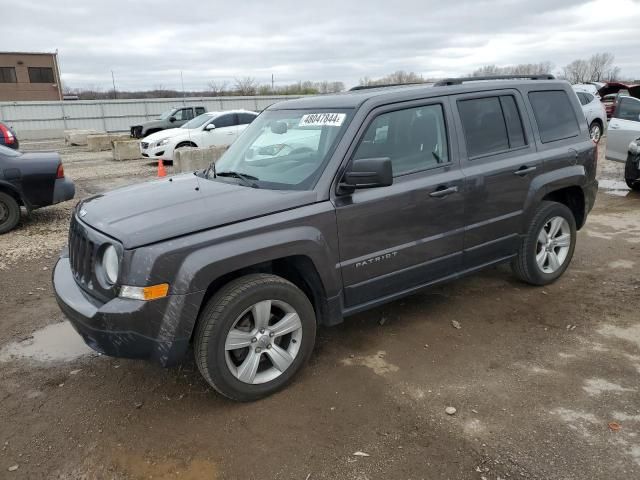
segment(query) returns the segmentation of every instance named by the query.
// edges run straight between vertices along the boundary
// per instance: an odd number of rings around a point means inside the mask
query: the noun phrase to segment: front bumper
[[[144,149],[142,147],[140,148],[142,156],[148,158],[161,158],[165,159],[166,153],[165,146],[160,146],[162,147],[156,147]]]
[[[625,181],[635,182],[640,181],[640,151],[633,153],[630,148],[625,164]]]
[[[157,300],[148,302],[128,299],[115,298],[105,303],[100,302],[86,293],[75,281],[68,256],[64,252],[57,263],[53,272],[53,284],[55,296],[58,304],[74,328],[91,348],[103,354],[116,357],[150,359],[164,366],[175,365],[183,358],[188,349],[191,336],[203,294],[173,295]]]

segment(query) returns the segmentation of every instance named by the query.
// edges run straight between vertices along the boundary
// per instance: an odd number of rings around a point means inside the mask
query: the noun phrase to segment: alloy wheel
[[[571,245],[571,232],[569,224],[565,218],[559,216],[555,216],[548,220],[538,234],[536,249],[536,262],[541,271],[547,274],[552,274],[561,268],[567,258]]]
[[[285,302],[278,300],[265,300],[257,303],[245,310],[234,322],[226,337],[225,344],[225,357],[227,366],[236,379],[248,384],[262,384],[276,379],[291,366],[299,352],[302,338],[302,324],[299,316],[295,309]]]
[[[594,142],[598,143],[601,137],[602,131],[600,125],[596,124],[591,125],[590,133],[590,137]]]

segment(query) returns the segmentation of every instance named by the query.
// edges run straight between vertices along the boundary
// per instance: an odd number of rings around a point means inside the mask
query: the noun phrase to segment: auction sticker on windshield
[[[303,115],[299,123],[299,127],[312,126],[334,126],[338,127],[342,125],[346,117],[346,113],[315,113],[313,114],[307,114]]]

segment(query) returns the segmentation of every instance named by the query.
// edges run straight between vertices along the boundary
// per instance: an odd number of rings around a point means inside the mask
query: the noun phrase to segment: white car
[[[640,137],[640,99],[628,96],[621,96],[618,100],[617,106],[611,119],[610,119],[607,137],[606,158],[612,160],[626,163],[631,143]]]
[[[599,142],[607,126],[607,117],[605,108],[601,101],[600,97],[593,94],[580,86],[575,85],[574,90],[579,99],[588,124],[591,138],[597,143]]]
[[[257,117],[259,113],[243,110],[233,110],[221,112],[208,112],[194,118],[179,128],[164,130],[145,137],[140,143],[140,150],[143,157],[173,161],[175,150],[186,147],[200,147],[227,146],[231,145],[241,132]]]

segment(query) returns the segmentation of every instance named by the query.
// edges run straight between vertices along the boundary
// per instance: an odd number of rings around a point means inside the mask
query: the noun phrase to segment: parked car
[[[635,142],[640,136],[640,99],[626,96],[618,97],[618,102],[616,106],[614,114],[609,123],[608,135],[606,149],[606,159],[622,162],[627,162],[627,167],[625,170],[625,177],[629,186],[633,188],[637,187],[637,180],[633,174],[633,165],[636,165],[637,155],[632,153]]]
[[[17,150],[19,147],[19,142],[16,134],[14,130],[9,126],[2,122],[0,122],[0,145]]]
[[[640,190],[640,137],[630,143],[625,168],[625,180],[630,189],[636,190]]]
[[[174,157],[174,151],[181,148],[194,147],[229,146],[238,136],[257,116],[256,112],[241,110],[217,112],[205,113],[189,121],[180,128],[166,130],[149,135],[140,142],[140,150],[143,157],[154,158],[161,158],[165,160],[172,161]]]
[[[607,122],[607,114],[604,106],[598,97],[591,93],[574,86],[574,90],[576,93],[582,106],[582,110],[589,126],[590,136],[593,141],[597,143],[599,142],[606,128]]]
[[[601,101],[605,108],[606,114],[608,119],[612,117],[614,113],[617,99],[618,99],[618,94],[617,93],[613,94],[608,94],[602,97]]]
[[[54,152],[39,152],[23,153],[0,145],[0,234],[4,234],[16,227],[21,217],[21,211],[20,207],[24,207],[28,213],[36,209],[72,199],[75,193],[75,188],[73,183],[69,178],[65,177],[63,165],[58,154]]]
[[[533,80],[475,81],[471,78],[447,80],[434,86],[377,87],[344,94],[296,99],[272,105],[251,123],[220,159],[205,170],[127,187],[82,201],[72,215],[68,251],[63,252],[53,274],[54,291],[60,307],[89,346],[107,355],[152,359],[165,366],[177,363],[193,345],[198,370],[212,387],[232,400],[247,401],[263,397],[287,385],[311,356],[318,325],[337,325],[347,316],[502,262],[510,262],[517,278],[534,285],[546,285],[558,279],[569,266],[576,242],[576,231],[583,226],[597,196],[596,153],[578,100],[568,83],[546,75]],[[283,155],[276,149],[256,162],[250,152],[257,146],[290,144],[301,140],[301,129],[317,140]]]
[[[158,119],[146,122],[136,125],[130,127],[130,134],[132,138],[143,138],[151,134],[164,130],[179,127],[191,120],[195,117],[205,113],[206,109],[202,106],[177,107],[166,111],[160,115]]]

